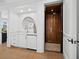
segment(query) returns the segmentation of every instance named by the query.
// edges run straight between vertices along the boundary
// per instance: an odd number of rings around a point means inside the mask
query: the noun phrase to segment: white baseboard
[[[40,51],[42,50],[38,51],[37,49],[37,53],[44,53],[44,51]]]

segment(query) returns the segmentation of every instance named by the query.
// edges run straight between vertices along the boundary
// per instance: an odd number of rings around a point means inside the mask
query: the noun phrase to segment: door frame
[[[61,4],[61,21],[62,21],[62,30],[61,33],[62,33],[62,40],[61,40],[61,45],[60,45],[61,47],[60,53],[63,53],[63,2],[53,2],[53,3],[49,3],[45,5],[50,5],[52,4],[55,5],[55,4]],[[44,15],[44,19],[45,19],[45,21],[44,21],[45,23],[44,24],[45,26],[44,27],[45,27],[44,31],[45,30],[45,32],[44,32],[45,35],[44,38],[45,38],[45,41],[46,41],[46,15]],[[44,11],[44,14],[45,14],[45,11]],[[45,6],[45,8],[47,7]],[[46,10],[46,9],[45,9]],[[45,43],[46,43],[46,42]],[[45,44],[44,44],[45,45]],[[45,47],[44,48],[45,48]]]

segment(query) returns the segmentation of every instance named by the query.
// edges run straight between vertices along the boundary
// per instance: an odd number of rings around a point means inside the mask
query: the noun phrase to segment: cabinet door
[[[18,44],[18,41],[17,38],[18,40],[17,36],[17,34],[16,36],[13,32],[11,35],[11,45],[16,46],[17,48]]]
[[[26,40],[25,36],[26,38],[25,34],[17,34],[18,38],[18,47],[25,48],[27,47],[27,44]]]
[[[27,48],[34,49],[36,49],[36,36],[27,36]]]

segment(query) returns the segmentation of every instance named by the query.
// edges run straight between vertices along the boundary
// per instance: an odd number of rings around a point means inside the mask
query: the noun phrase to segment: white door
[[[64,41],[63,45],[64,51],[63,50],[64,54],[64,58],[67,59],[77,59],[77,44],[74,42],[77,41],[77,0],[64,0],[63,7],[64,8],[63,11],[64,17],[63,15],[64,26],[63,24],[64,30],[62,31],[64,31],[66,36],[65,36],[63,41]]]

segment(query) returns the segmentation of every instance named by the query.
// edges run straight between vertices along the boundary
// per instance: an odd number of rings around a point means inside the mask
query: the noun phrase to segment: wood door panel
[[[61,36],[62,26],[60,14],[54,14],[56,15],[50,14],[46,14],[46,42],[53,43],[57,43],[57,44],[61,43]]]

